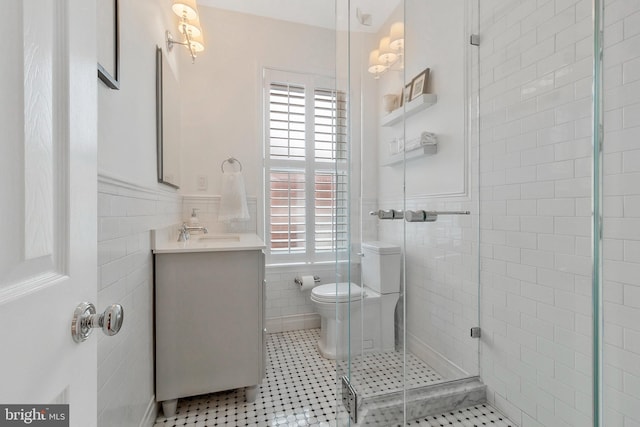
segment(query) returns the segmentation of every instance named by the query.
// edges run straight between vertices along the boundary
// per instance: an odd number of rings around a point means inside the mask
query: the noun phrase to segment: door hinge
[[[357,413],[358,409],[357,394],[355,390],[350,383],[349,379],[345,376],[341,377],[342,383],[342,400],[343,404],[353,423],[357,423]]]
[[[479,327],[472,327],[470,330],[470,336],[473,338],[480,338],[481,336],[481,328]]]
[[[470,37],[470,44],[475,46],[479,46],[480,44],[480,36],[477,34],[471,34]]]
[[[598,134],[598,139],[599,137],[598,144],[598,150],[601,154],[603,152],[604,134],[604,124],[600,123],[599,125]]]

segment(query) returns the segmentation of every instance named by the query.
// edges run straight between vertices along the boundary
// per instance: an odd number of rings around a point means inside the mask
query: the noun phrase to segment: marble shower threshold
[[[486,386],[480,381],[479,376],[429,385],[407,390],[406,401],[407,421],[424,419],[432,415],[441,414],[472,406],[480,405],[486,402]],[[356,426],[388,426],[392,423],[403,419],[405,393],[401,390],[389,394],[372,397],[362,397],[358,402],[358,421]]]

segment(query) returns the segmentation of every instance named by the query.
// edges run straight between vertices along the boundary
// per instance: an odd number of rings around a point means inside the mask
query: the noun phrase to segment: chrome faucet
[[[184,222],[179,230],[178,242],[185,242],[189,240],[191,231],[201,231],[206,234],[207,232],[208,234],[208,229],[206,227],[202,226],[189,226],[185,223]]]

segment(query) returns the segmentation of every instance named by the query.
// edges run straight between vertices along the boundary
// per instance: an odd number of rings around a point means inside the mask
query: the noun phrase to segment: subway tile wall
[[[257,233],[257,201],[255,197],[247,197],[247,205],[250,217],[248,220],[241,220],[225,222],[218,221],[218,215],[220,204],[220,196],[202,196],[186,195],[183,200],[182,217],[181,221],[189,223],[193,208],[198,209],[197,213],[200,223],[208,228],[209,233]]]
[[[593,51],[591,0],[482,0],[480,21],[480,162],[481,322],[483,330],[481,345],[481,375],[488,388],[489,401],[520,425],[530,427],[591,426],[592,411],[591,244],[591,92]]]
[[[125,321],[118,335],[110,337],[98,333],[98,425],[104,427],[141,425],[152,425],[155,418],[153,340],[153,267],[150,243],[150,230],[179,222],[182,209],[182,198],[172,190],[142,188],[101,175],[98,180],[98,249],[99,285],[97,306],[98,312],[114,302],[122,304],[125,311]]]
[[[407,349],[433,367],[446,379],[452,380],[460,377],[478,375],[478,341],[470,337],[470,328],[478,325],[478,236],[477,203],[467,197],[428,198],[420,197],[408,197],[405,206],[406,210],[470,211],[474,215],[464,216],[439,216],[437,222],[425,223],[406,223],[402,221],[379,221],[378,227],[380,240],[404,247],[405,280],[401,282],[406,285],[405,298],[401,298],[396,315],[396,335],[402,336],[402,314],[406,311]],[[403,205],[403,201],[382,200],[380,208],[393,209]]]
[[[266,270],[266,315],[268,332],[281,332],[301,329],[320,328],[320,317],[315,312],[310,300],[310,290],[301,291],[298,285],[293,281],[297,276],[312,275],[319,276],[320,284],[334,283],[336,279],[336,271],[335,264],[331,264],[278,266],[269,266]]]
[[[209,228],[210,233],[241,232],[257,232],[257,209],[255,196],[247,198],[251,217],[249,221],[222,223],[216,221],[220,197],[180,196],[171,190],[145,188],[100,175],[98,184],[99,218],[98,255],[99,275],[98,310],[116,301],[125,307],[126,320],[121,332],[113,337],[98,336],[99,355],[98,370],[99,426],[150,424],[155,419],[153,345],[153,269],[149,230],[188,221],[193,207],[198,208],[199,221]],[[315,274],[321,278],[321,284],[334,282],[336,278],[335,264],[315,266],[271,266],[266,271],[267,287],[267,325],[269,332],[316,328],[320,326],[320,320],[310,303],[310,291],[301,292],[293,280],[297,276]]]
[[[604,349],[603,360],[604,422],[606,427],[640,425],[640,185],[640,30],[640,3],[636,0],[605,0],[604,54],[604,88],[603,197],[603,259]]]

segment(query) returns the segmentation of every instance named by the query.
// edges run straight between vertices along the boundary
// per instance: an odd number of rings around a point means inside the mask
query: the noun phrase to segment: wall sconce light
[[[188,48],[192,59],[192,63],[195,63],[196,54],[204,50],[204,43],[203,34],[198,15],[196,0],[173,0],[172,9],[175,14],[179,17],[178,29],[184,38],[184,42],[176,41],[170,31],[166,30],[167,50],[171,51],[174,44],[182,45]]]
[[[403,55],[404,56],[404,22],[396,22],[391,27],[389,36],[383,37],[380,41],[378,49],[371,51],[369,57],[369,65],[368,70],[377,79],[385,72],[392,67],[397,65],[400,70],[404,65]]]

